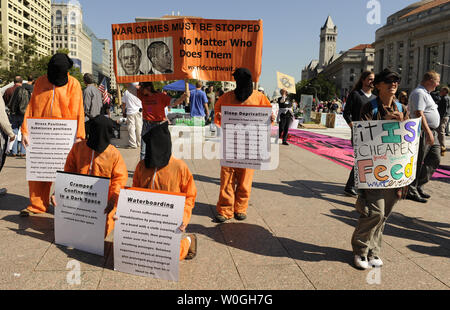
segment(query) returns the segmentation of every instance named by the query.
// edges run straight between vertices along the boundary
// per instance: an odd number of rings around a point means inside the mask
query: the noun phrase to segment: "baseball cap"
[[[401,78],[401,77],[397,72],[393,71],[388,68],[386,68],[381,72],[375,75],[374,84],[375,85],[381,82],[387,82],[385,83],[394,82],[400,82]]]

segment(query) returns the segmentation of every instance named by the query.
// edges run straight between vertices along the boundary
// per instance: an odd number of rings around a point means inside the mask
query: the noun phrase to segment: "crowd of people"
[[[82,91],[80,83],[68,73],[74,62],[65,54],[55,54],[49,62],[47,75],[41,76],[26,87],[20,77],[16,77],[13,87],[7,90],[0,102],[0,118],[1,140],[15,141],[20,129],[22,137],[21,141],[25,148],[30,144],[26,118],[35,117],[77,119],[76,141],[68,155],[64,171],[110,178],[108,205],[104,207],[107,218],[105,236],[113,230],[120,189],[127,184],[128,170],[133,170],[133,187],[185,194],[186,198],[183,219],[179,229],[184,232],[189,224],[197,193],[194,177],[185,162],[172,156],[172,146],[166,108],[188,104],[191,117],[199,117],[221,127],[221,105],[242,106],[271,106],[263,91],[254,90],[251,71],[239,67],[233,74],[237,89],[225,93],[210,86],[205,89],[200,81],[189,96],[185,93],[175,99],[165,93],[156,91],[153,82],[129,83],[122,97],[122,112],[127,121],[129,148],[140,149],[140,160],[136,167],[127,167],[121,154],[111,142],[114,124],[105,111],[102,96],[95,84],[92,74],[84,74],[84,81],[87,87]],[[447,87],[441,87],[438,99],[433,93],[440,82],[440,75],[433,71],[426,72],[421,83],[410,95],[403,93],[397,94],[400,78],[399,73],[386,69],[379,73],[363,72],[347,99],[344,111],[344,117],[350,127],[354,121],[384,120],[402,121],[411,118],[421,117],[422,125],[416,179],[410,186],[399,188],[357,190],[352,169],[344,190],[346,194],[357,197],[355,207],[360,216],[351,240],[355,266],[362,269],[382,266],[381,245],[384,226],[396,203],[403,197],[424,203],[431,197],[424,189],[445,153],[442,137],[448,124],[450,105]],[[253,181],[254,170],[222,166],[220,174],[220,187],[215,220],[221,223],[233,218],[241,221],[246,219]],[[52,182],[28,181],[30,204],[19,213],[24,217],[47,212],[51,202],[56,207],[56,201],[50,193]],[[283,89],[277,101],[279,108],[276,118],[279,125],[279,137],[287,146],[287,135],[294,112],[295,102],[289,100],[287,90]],[[195,234],[189,234],[181,241],[180,260],[194,258],[197,252],[197,238]],[[25,153],[18,144],[13,149],[13,155]],[[4,153],[2,158],[0,170],[4,161]],[[5,103],[9,113],[7,117]]]

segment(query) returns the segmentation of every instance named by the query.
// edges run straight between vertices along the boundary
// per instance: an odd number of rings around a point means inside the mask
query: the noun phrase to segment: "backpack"
[[[370,102],[372,107],[372,117],[374,120],[377,116],[378,112],[378,102],[376,98]],[[401,103],[397,101],[394,101],[394,102],[396,105],[399,112],[403,113],[403,108]]]
[[[24,87],[20,86],[15,89],[15,90],[12,97],[11,98],[9,104],[10,110],[12,115],[24,115],[26,111],[26,109],[30,100],[30,94]]]

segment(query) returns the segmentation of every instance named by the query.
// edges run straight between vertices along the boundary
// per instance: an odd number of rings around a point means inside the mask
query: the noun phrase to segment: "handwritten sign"
[[[186,195],[146,190],[135,188],[121,189],[116,216],[120,219],[115,222],[114,239],[114,269],[119,271],[136,275],[178,281],[179,273],[179,263],[181,232],[178,228],[182,223]]]
[[[374,189],[397,188],[409,185],[416,178],[417,156],[419,146],[421,126],[421,118],[408,120],[403,122],[393,121],[375,121],[353,122],[353,134],[355,161],[355,178],[358,189]]]
[[[194,79],[216,81],[233,81],[232,74],[237,67],[246,67],[251,71],[254,81],[257,82],[261,73],[263,32],[261,19],[257,21],[239,20],[215,20],[195,18],[181,18],[176,19],[112,25],[114,64],[115,72],[118,83],[173,80],[189,78]]]

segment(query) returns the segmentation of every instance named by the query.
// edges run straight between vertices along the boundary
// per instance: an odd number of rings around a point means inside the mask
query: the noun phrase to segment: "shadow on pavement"
[[[253,182],[252,188],[255,188],[284,194],[285,195],[306,198],[318,198],[329,202],[338,204],[349,207],[354,207],[354,203],[351,203],[330,197],[332,196],[345,197],[343,193],[344,185],[340,183],[326,182],[307,180],[298,180],[296,181],[281,181],[285,185],[257,182]],[[196,174],[193,179],[197,182],[202,182],[215,184],[220,187],[220,178],[214,178]],[[220,188],[216,189],[219,193]]]
[[[445,223],[431,222],[423,221],[419,219],[405,216],[405,215],[399,213],[393,212],[389,218],[385,226],[384,235],[421,242],[428,243],[439,246],[434,246],[428,247],[420,245],[408,245],[407,247],[411,250],[423,254],[434,256],[445,256],[450,257],[450,232],[449,232],[438,227],[448,228],[450,225]],[[336,209],[329,211],[335,215],[322,214],[340,221],[355,228],[356,226],[359,215],[356,211],[348,211]]]
[[[21,196],[13,194],[6,193],[5,195],[0,196],[0,210],[18,211],[18,212],[28,206],[29,202],[29,198],[24,196]]]
[[[264,228],[255,224],[239,223],[224,223],[214,227],[210,228],[195,224],[188,225],[188,232],[204,235],[215,241],[237,249],[268,257],[288,257],[293,259],[312,262],[323,261],[333,261],[342,262],[351,265],[352,252],[341,249],[310,244],[287,238],[274,236],[271,232]],[[218,233],[219,228],[222,234]]]

